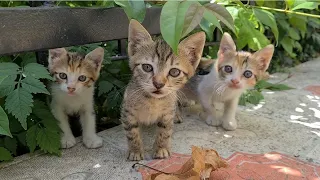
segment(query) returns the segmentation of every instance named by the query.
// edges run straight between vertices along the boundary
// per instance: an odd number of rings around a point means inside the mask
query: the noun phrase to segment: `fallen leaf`
[[[190,159],[178,170],[176,172],[172,172],[172,174],[157,173],[149,175],[146,180],[196,180],[205,179],[210,177],[211,172],[217,170],[218,168],[227,167],[227,162],[222,159],[219,155],[218,152],[212,149],[206,149],[195,146],[192,146],[192,155]]]

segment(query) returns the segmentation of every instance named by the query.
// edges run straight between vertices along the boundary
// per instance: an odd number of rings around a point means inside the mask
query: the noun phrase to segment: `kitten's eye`
[[[78,77],[78,80],[82,82],[86,81],[86,76],[82,75]]]
[[[228,65],[227,64],[224,68],[224,71],[228,73],[231,73],[232,71],[232,67]]]
[[[153,69],[152,65],[148,64],[142,64],[142,68],[145,72],[149,72],[153,71]]]
[[[169,75],[173,77],[176,77],[180,75],[181,71],[180,70],[176,68],[172,68],[169,72]]]
[[[59,73],[59,77],[62,79],[67,79],[67,75],[64,73]]]
[[[247,70],[242,74],[247,78],[253,77],[252,76],[252,72],[248,70]]]

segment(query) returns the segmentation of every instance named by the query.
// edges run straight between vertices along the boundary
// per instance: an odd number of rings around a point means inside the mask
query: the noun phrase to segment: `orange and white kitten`
[[[74,52],[68,52],[65,48],[49,49],[49,72],[53,75],[54,81],[51,85],[51,92],[52,96],[51,109],[53,114],[60,124],[59,125],[63,132],[61,140],[61,144],[62,148],[68,148],[73,147],[76,143],[75,137],[72,133],[68,120],[68,115],[78,114],[79,116],[83,131],[83,143],[88,148],[97,148],[102,146],[102,139],[96,133],[96,129],[95,114],[93,106],[94,100],[93,98],[94,94],[94,83],[99,77],[101,66],[104,56],[104,48],[99,47],[89,53],[85,56]]]
[[[236,111],[239,99],[244,90],[254,87],[258,79],[263,78],[272,58],[274,50],[274,46],[271,44],[252,54],[253,53],[242,51],[236,51],[236,46],[232,38],[228,33],[224,33],[220,45],[217,59],[209,74],[200,76],[194,76],[185,86],[182,91],[189,99],[201,102],[207,124],[214,126],[218,126],[222,124],[223,128],[227,130],[235,130],[237,127],[237,122],[235,118]],[[217,103],[224,103],[224,111],[222,117],[218,117],[217,108]]]

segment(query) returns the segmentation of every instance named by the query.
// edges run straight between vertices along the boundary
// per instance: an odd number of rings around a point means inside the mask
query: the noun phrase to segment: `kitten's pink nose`
[[[67,87],[68,91],[70,92],[74,92],[75,90],[75,88],[73,88]]]
[[[164,87],[165,84],[164,83],[160,83],[156,81],[153,81],[153,85],[158,89],[162,89],[160,88]]]
[[[239,80],[237,79],[231,79],[231,82],[234,84],[239,84]]]

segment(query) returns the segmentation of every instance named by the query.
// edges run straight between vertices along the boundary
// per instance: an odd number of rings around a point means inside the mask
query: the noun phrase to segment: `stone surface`
[[[320,58],[300,65],[291,70],[291,78],[281,82],[296,88],[292,90],[276,92],[264,91],[265,100],[256,106],[240,107],[238,110],[237,116],[239,127],[236,131],[225,131],[221,128],[207,126],[196,114],[189,115],[182,124],[175,125],[172,143],[172,152],[182,154],[190,154],[192,145],[216,149],[222,157],[227,158],[236,152],[241,152],[257,154],[263,154],[275,151],[304,161],[320,164],[320,97],[304,88],[311,86],[319,85],[320,79],[319,73],[320,65]],[[118,126],[99,133],[99,135],[103,137],[104,143],[103,147],[98,149],[86,149],[79,141],[75,147],[63,151],[61,158],[44,154],[25,155],[17,158],[12,162],[4,164],[0,164],[0,180],[6,180],[32,178],[42,180],[78,179],[99,180],[111,179],[113,180],[134,179],[142,179],[141,174],[136,172],[131,166],[135,163],[126,161],[126,152],[127,148],[125,134],[121,126]],[[144,129],[143,135],[146,152],[146,160],[139,163],[148,163],[150,159],[155,130],[154,126]],[[278,73],[272,75],[270,82],[279,82],[286,78],[289,74]]]

